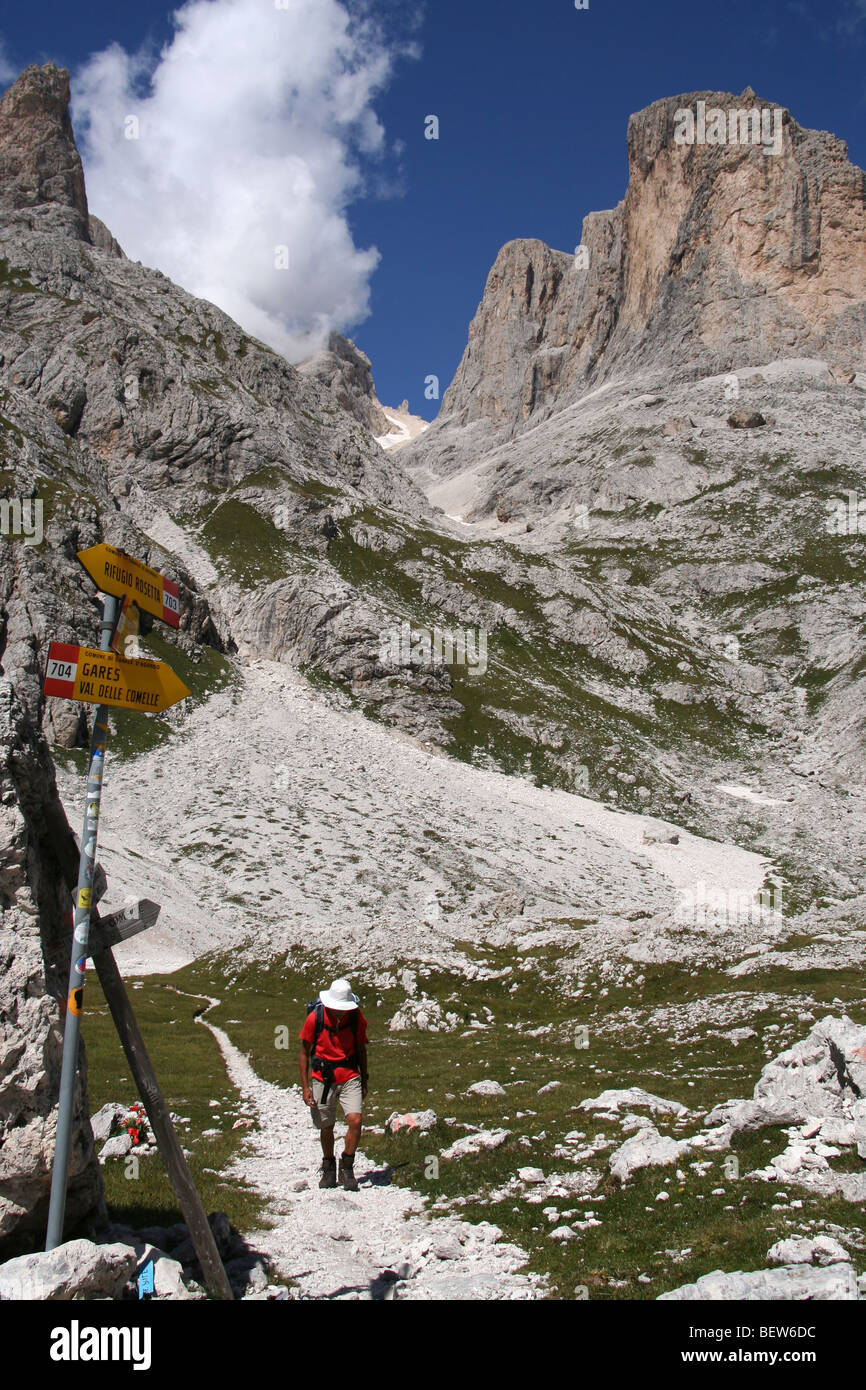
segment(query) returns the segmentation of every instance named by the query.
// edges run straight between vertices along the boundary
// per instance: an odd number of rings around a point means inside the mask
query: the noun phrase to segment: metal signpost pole
[[[84,820],[77,887],[74,904],[73,937],[65,1022],[56,1139],[46,1243],[46,1251],[62,1244],[73,1114],[90,920],[92,887],[108,727],[108,708],[99,704],[95,713],[88,768]],[[100,650],[110,651],[117,611],[117,598],[106,594],[104,601]]]

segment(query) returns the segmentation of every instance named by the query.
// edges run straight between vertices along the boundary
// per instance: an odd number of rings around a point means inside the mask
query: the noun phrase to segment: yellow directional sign
[[[143,712],[161,712],[191,694],[189,690],[166,663],[144,659],[126,660],[113,653],[65,643],[52,642],[49,647],[44,694]]]
[[[117,597],[127,595],[141,609],[177,628],[179,624],[179,591],[176,584],[145,564],[106,544],[102,543],[78,553],[78,558],[101,592]]]

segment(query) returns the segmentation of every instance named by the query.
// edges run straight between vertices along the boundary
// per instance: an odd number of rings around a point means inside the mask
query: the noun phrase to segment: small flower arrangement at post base
[[[133,1147],[137,1147],[148,1140],[148,1123],[144,1107],[140,1102],[132,1103],[122,1121],[122,1126],[130,1137]]]

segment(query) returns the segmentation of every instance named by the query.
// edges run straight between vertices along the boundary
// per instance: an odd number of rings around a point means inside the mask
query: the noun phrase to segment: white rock
[[[840,1145],[844,1147],[854,1145],[857,1141],[857,1131],[856,1124],[852,1121],[832,1117],[823,1120],[820,1130],[820,1139],[829,1144]]]
[[[654,1113],[668,1113],[684,1116],[689,1114],[688,1108],[680,1103],[666,1100],[638,1087],[622,1089],[610,1089],[603,1092],[597,1097],[583,1100],[578,1108],[587,1111],[609,1111],[618,1112],[621,1107],[647,1107]]]
[[[804,1237],[784,1239],[775,1243],[767,1252],[767,1262],[774,1265],[798,1265],[802,1264],[826,1266],[838,1263],[849,1263],[850,1257],[842,1245],[832,1237],[820,1236],[813,1239]]]
[[[446,1234],[441,1236],[434,1242],[431,1253],[439,1260],[458,1260],[462,1258],[463,1252],[461,1245],[456,1236]]]
[[[385,1131],[389,1133],[395,1133],[402,1129],[416,1130],[420,1133],[426,1133],[437,1124],[437,1113],[430,1108],[423,1111],[403,1114],[394,1111],[385,1122]]]
[[[719,1033],[719,1036],[731,1042],[736,1046],[751,1037],[758,1036],[755,1029],[748,1027],[743,1027]]]
[[[118,1103],[108,1102],[99,1109],[91,1118],[91,1127],[94,1139],[98,1143],[103,1143],[109,1139],[114,1126],[127,1112],[127,1107]]]
[[[846,1119],[842,1102],[849,1103],[854,1093],[848,1084],[849,1080],[866,1096],[866,1063],[859,1051],[866,1046],[866,1029],[844,1015],[839,1019],[828,1016],[814,1024],[808,1036],[768,1062],[755,1086],[752,1100],[733,1100],[715,1108],[705,1119],[705,1126],[729,1125],[729,1133],[756,1129],[766,1125],[792,1124],[803,1125],[817,1118]],[[840,1059],[845,1071],[845,1085],[841,1084],[836,1058]]]
[[[390,1020],[389,1030],[396,1032],[414,1029],[431,1032],[453,1032],[459,1026],[460,1020],[454,1012],[443,1014],[439,1001],[422,995],[418,998],[407,998]]]
[[[726,1273],[719,1270],[700,1277],[697,1281],[659,1296],[659,1301],[671,1300],[710,1301],[854,1301],[860,1298],[856,1273],[851,1264],[834,1264],[825,1269],[802,1265],[785,1266],[771,1270]]]
[[[545,1176],[542,1170],[537,1167],[521,1167],[518,1171],[518,1176],[523,1182],[533,1184],[539,1184],[545,1182]]]
[[[131,1137],[128,1133],[124,1133],[108,1140],[104,1145],[99,1154],[100,1161],[111,1158],[121,1158],[128,1154],[133,1146]]]
[[[447,1160],[462,1157],[487,1150],[495,1150],[504,1144],[511,1137],[512,1131],[503,1129],[482,1132],[467,1135],[440,1152],[440,1159]]]
[[[537,1094],[541,1095],[549,1092],[561,1086],[561,1082],[554,1080],[547,1083],[538,1089]]]
[[[497,1081],[490,1079],[484,1079],[470,1085],[467,1089],[467,1093],[485,1096],[505,1096],[506,1092],[503,1086]]]
[[[628,1112],[620,1121],[621,1127],[627,1132],[644,1128],[652,1124],[651,1119],[647,1115],[642,1116]]]
[[[566,1225],[562,1225],[549,1232],[549,1238],[561,1241],[570,1241],[578,1238],[575,1231]]]
[[[130,1246],[118,1243],[99,1246],[88,1240],[81,1239],[65,1243],[48,1252],[40,1252],[15,1258],[0,1265],[0,1300],[16,1300],[71,1301],[74,1297],[89,1298],[101,1296],[116,1298],[135,1271],[138,1261],[136,1251]]]
[[[636,1171],[645,1167],[664,1166],[676,1163],[690,1151],[690,1144],[686,1141],[678,1141],[659,1133],[655,1126],[651,1124],[631,1136],[612,1154],[609,1161],[611,1173],[624,1183]]]

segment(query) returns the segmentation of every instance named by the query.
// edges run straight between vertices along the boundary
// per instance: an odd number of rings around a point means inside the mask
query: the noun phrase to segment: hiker
[[[339,1182],[347,1191],[358,1191],[358,1184],[354,1174],[354,1159],[361,1133],[362,1103],[368,1088],[367,1051],[367,1024],[348,980],[340,977],[311,1005],[300,1035],[299,1069],[304,1102],[310,1107],[314,1126],[319,1130],[323,1154],[320,1188],[335,1188],[338,1180],[334,1152],[334,1131],[337,1101],[339,1097],[348,1128],[339,1167]]]

